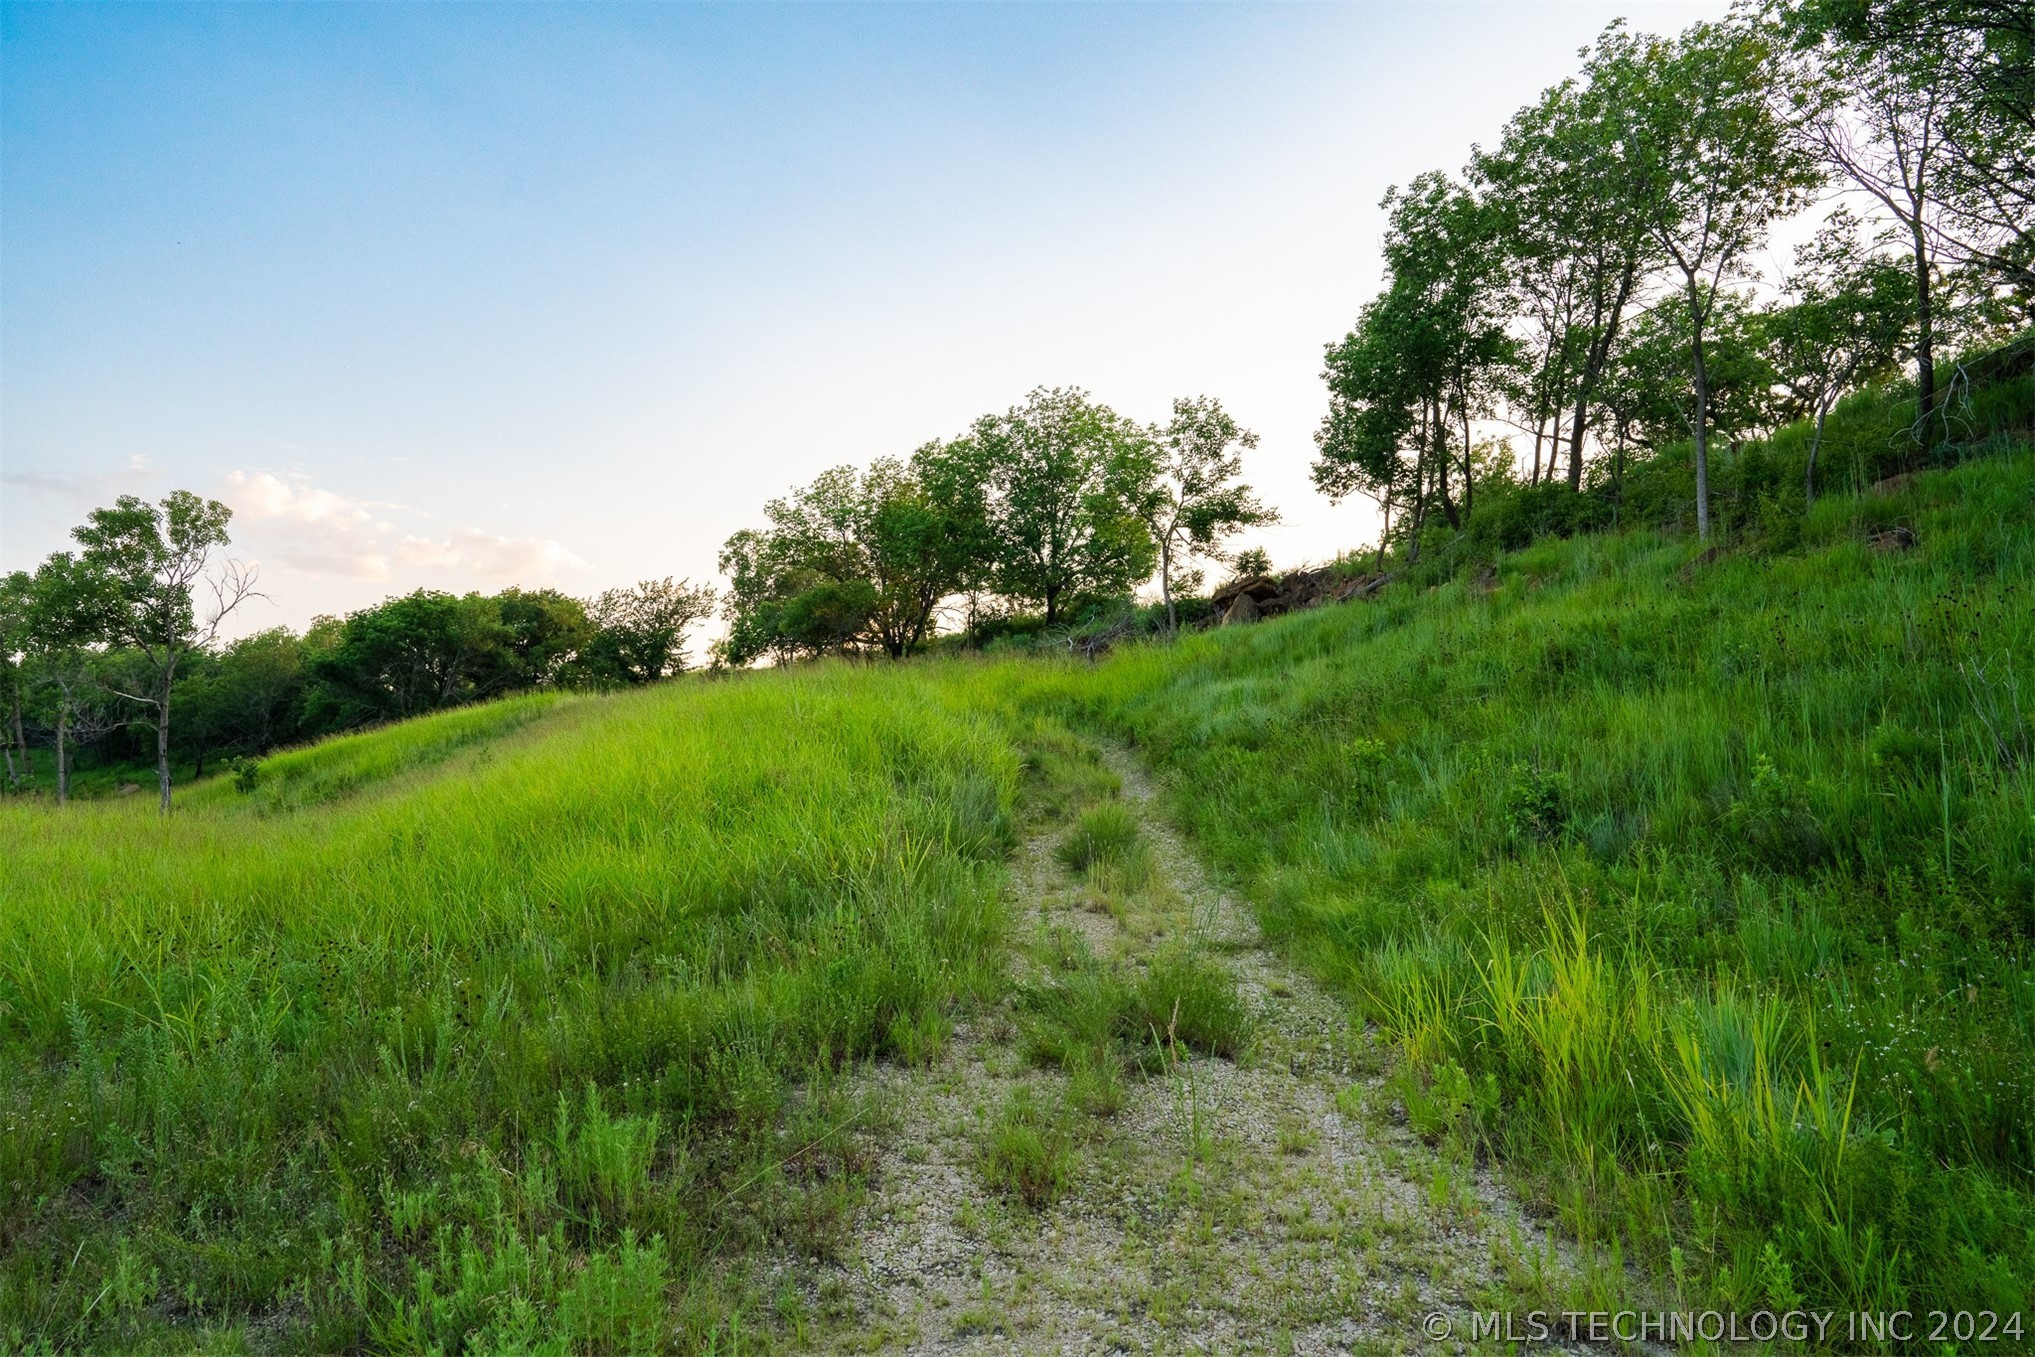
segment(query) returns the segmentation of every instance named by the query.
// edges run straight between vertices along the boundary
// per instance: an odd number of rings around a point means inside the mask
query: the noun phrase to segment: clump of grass
[[[1061,864],[1071,871],[1085,873],[1103,863],[1121,863],[1142,845],[1137,819],[1121,801],[1110,800],[1084,811],[1058,846],[1056,855]]]
[[[989,1188],[1032,1209],[1042,1208],[1063,1193],[1073,1182],[1075,1164],[1073,1142],[1059,1115],[1048,1103],[1033,1096],[1027,1088],[1014,1089],[985,1129],[979,1152],[978,1168]]]
[[[1233,1059],[1249,1042],[1252,1020],[1227,969],[1198,949],[1185,945],[1172,945],[1156,954],[1135,989],[1131,1018],[1148,1041],[1176,1044],[1207,1054]]]

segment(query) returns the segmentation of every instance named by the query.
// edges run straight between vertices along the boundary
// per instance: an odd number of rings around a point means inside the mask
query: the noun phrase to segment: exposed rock
[[[140,792],[140,785],[132,782],[120,784],[116,789],[115,794],[119,796],[128,796]]]
[[[1899,525],[1871,535],[1867,540],[1869,548],[1875,553],[1886,554],[1909,550],[1917,545],[1917,537],[1911,528]]]
[[[1277,579],[1266,576],[1251,576],[1229,581],[1210,596],[1221,625],[1258,620],[1333,602],[1341,602],[1372,597],[1391,579],[1390,574],[1344,576],[1327,567],[1315,570],[1291,572]]]
[[[1886,477],[1869,487],[1869,494],[1876,496],[1888,496],[1900,493],[1914,482],[1918,473],[1911,471],[1899,473]]]

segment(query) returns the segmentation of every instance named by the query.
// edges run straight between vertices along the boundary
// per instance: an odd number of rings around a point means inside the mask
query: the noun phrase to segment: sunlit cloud
[[[467,526],[442,535],[405,529],[398,520],[428,517],[393,502],[355,499],[297,478],[286,479],[269,472],[235,470],[228,475],[222,498],[236,511],[235,525],[252,554],[311,576],[379,583],[391,582],[400,574],[407,584],[418,572],[453,573],[486,585],[551,582],[563,572],[585,569],[586,563],[562,543],[551,539],[507,537]]]

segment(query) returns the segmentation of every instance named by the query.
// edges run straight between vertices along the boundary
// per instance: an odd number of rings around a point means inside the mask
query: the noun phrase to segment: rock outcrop
[[[1220,625],[1245,623],[1327,603],[1339,603],[1373,596],[1391,580],[1390,573],[1346,576],[1328,567],[1319,570],[1290,572],[1277,578],[1261,575],[1243,577],[1226,583],[1213,592],[1214,615]]]

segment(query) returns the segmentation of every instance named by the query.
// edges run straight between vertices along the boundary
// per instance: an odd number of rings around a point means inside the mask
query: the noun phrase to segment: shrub
[[[1545,770],[1538,762],[1530,764],[1522,762],[1514,765],[1504,804],[1505,820],[1509,834],[1517,842],[1546,842],[1560,837],[1568,821],[1570,792],[1568,778],[1558,771]]]

